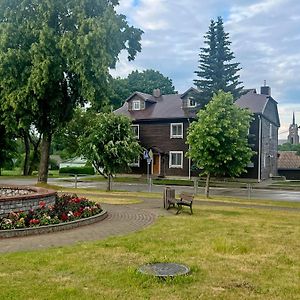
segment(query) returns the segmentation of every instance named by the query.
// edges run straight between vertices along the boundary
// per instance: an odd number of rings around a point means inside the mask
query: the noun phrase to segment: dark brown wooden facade
[[[197,108],[192,105],[191,96],[196,91],[192,88],[183,94],[166,95],[162,95],[157,91],[152,95],[145,94],[137,92],[127,99],[124,105],[119,109],[114,112],[125,115],[132,119],[133,124],[138,133],[138,139],[144,149],[153,151],[153,159],[150,165],[150,174],[157,176],[184,176],[188,177],[198,175],[193,170],[193,164],[186,156],[188,149],[186,142],[187,132],[189,126],[196,118]],[[250,110],[254,116],[249,132],[249,143],[255,152],[251,162],[247,168],[247,173],[242,177],[254,178],[259,181],[270,177],[277,174],[277,154],[279,119],[277,108],[277,102],[270,96],[270,88],[265,89],[262,87],[261,94],[257,94],[255,90],[248,90],[246,94],[236,101],[236,105]],[[140,174],[147,174],[147,160],[140,156],[140,160],[131,166],[133,173]],[[171,136],[171,124],[182,124],[182,136],[178,137]],[[180,165],[171,163],[178,155],[183,159]]]
[[[167,120],[153,120],[134,122],[132,123],[139,126],[139,141],[144,148],[148,150],[152,150],[154,156],[153,161],[150,166],[151,174],[162,177],[175,175],[176,176],[189,176],[191,166],[190,161],[186,156],[188,149],[186,142],[187,129],[191,120],[183,119],[171,119]],[[170,152],[182,152],[182,167],[174,167],[170,166]],[[171,138],[171,124],[182,124],[183,128],[183,138]],[[132,172],[140,174],[147,174],[147,161],[141,157],[140,160],[139,167],[132,167]],[[159,168],[157,171],[154,167],[156,158],[157,160],[158,158]]]

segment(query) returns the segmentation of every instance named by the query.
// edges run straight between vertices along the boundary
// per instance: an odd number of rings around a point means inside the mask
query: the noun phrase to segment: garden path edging
[[[95,223],[105,219],[108,215],[107,211],[103,210],[102,212],[96,215],[89,217],[85,218],[64,223],[54,224],[45,226],[41,226],[25,228],[14,229],[6,230],[0,230],[0,238],[22,237],[23,236],[35,235],[48,233],[66,230],[76,228],[78,227]]]

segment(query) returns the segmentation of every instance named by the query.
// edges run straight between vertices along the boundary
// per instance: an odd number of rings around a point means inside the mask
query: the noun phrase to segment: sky
[[[223,17],[225,30],[229,34],[229,38],[232,43],[231,48],[235,55],[235,62],[239,62],[241,67],[240,78],[246,88],[255,88],[259,91],[265,80],[271,88],[272,97],[277,101],[281,124],[279,131],[279,139],[287,139],[289,125],[292,121],[293,112],[295,112],[296,121],[300,126],[300,0],[259,0],[255,1],[239,0],[212,0],[208,1],[194,0],[119,0],[120,4],[117,9],[118,13],[124,14],[130,24],[143,30],[142,42],[142,52],[138,54],[134,61],[128,63],[126,53],[121,53],[116,69],[111,72],[113,76],[126,77],[131,71],[136,70],[155,69],[171,79],[177,91],[182,93],[192,86],[196,76],[195,72],[198,68],[198,63],[200,48],[204,46],[204,36],[207,31],[211,19],[215,19],[219,16]]]

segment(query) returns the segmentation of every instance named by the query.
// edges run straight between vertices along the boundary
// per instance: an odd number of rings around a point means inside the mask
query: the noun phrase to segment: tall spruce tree
[[[238,63],[231,63],[235,57],[230,48],[229,34],[224,31],[224,26],[222,18],[218,17],[217,21],[211,20],[208,32],[206,33],[204,42],[207,46],[200,49],[199,70],[195,71],[199,79],[195,79],[194,82],[200,93],[195,95],[195,100],[202,106],[206,105],[211,99],[214,93],[218,92],[220,90],[231,93],[235,100],[241,96],[243,87],[239,85],[242,83],[239,79],[238,71],[241,70]]]

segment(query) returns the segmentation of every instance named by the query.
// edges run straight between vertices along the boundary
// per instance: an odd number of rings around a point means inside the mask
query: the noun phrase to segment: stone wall
[[[0,189],[14,189],[18,190],[23,189],[21,190],[27,189],[34,192],[27,195],[21,195],[4,197],[0,197],[0,217],[5,216],[12,211],[28,211],[31,209],[35,209],[39,207],[39,202],[44,201],[48,205],[54,205],[56,198],[56,192],[52,190],[42,189],[44,188],[26,187],[17,187],[9,186],[1,187],[0,185]]]

